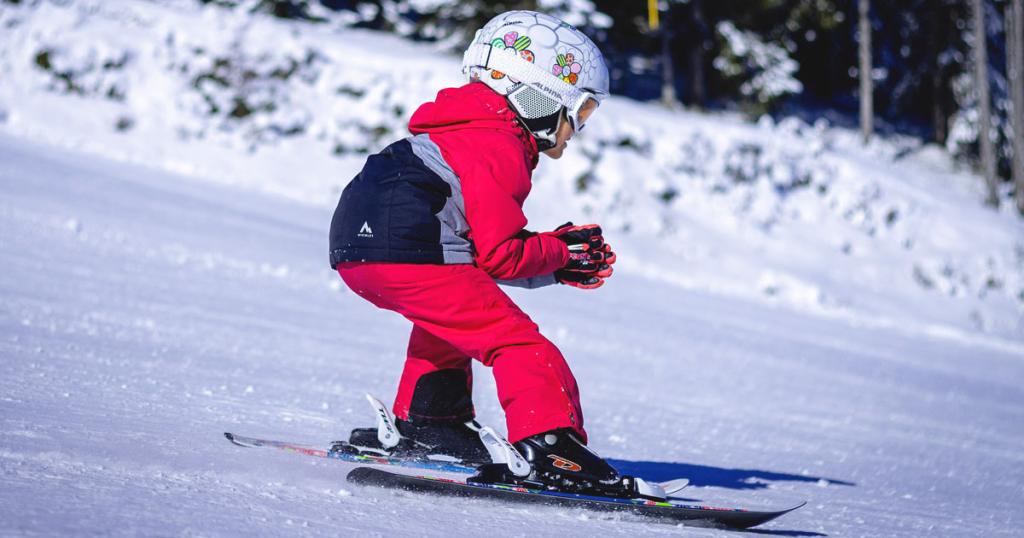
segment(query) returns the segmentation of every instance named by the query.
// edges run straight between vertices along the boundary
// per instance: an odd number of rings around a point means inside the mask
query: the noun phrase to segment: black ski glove
[[[559,270],[554,273],[555,278],[558,283],[582,289],[589,290],[598,288],[602,286],[606,277],[597,276],[597,273],[585,273],[573,271]],[[611,272],[610,267],[606,276],[610,276]]]
[[[583,289],[595,289],[603,285],[605,279],[611,276],[613,271],[611,266],[615,261],[616,257],[610,246],[604,242],[600,226],[593,224],[576,226],[569,222],[548,233],[565,242],[569,250],[569,260],[565,266],[554,274],[557,281],[564,284]]]

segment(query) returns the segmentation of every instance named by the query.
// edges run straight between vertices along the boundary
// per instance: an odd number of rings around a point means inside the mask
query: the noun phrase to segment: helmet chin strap
[[[538,147],[538,151],[542,152],[555,147],[557,144],[557,132],[564,118],[563,109],[561,109],[557,112],[550,115],[538,118],[530,119],[517,115],[517,118],[520,123],[534,138]]]
[[[538,152],[543,152],[551,149],[555,147],[556,143],[547,139],[540,138],[536,136],[534,136],[538,148]]]

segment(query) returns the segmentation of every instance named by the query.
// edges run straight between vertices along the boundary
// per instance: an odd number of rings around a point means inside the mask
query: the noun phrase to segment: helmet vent
[[[545,117],[559,112],[562,104],[546,96],[537,90],[529,86],[524,85],[517,91],[515,91],[509,96],[513,102],[512,104],[521,117],[528,119],[533,119]]]

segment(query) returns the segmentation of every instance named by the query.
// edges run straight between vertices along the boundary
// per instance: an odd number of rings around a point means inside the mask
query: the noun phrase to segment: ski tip
[[[783,509],[775,512],[780,516],[794,511],[806,505],[809,501],[803,501],[796,505],[789,508]]]
[[[790,512],[798,509],[801,508],[807,504],[808,504],[808,501],[804,501],[799,504],[788,510],[786,512]]]
[[[225,438],[229,440],[233,445],[249,448],[255,447],[260,445],[257,440],[251,439],[244,436],[239,436],[235,434],[228,432],[224,432]]]
[[[796,510],[806,505],[808,501],[804,501],[797,505],[789,508],[775,511],[766,511],[754,510],[741,512],[731,521],[722,523],[725,527],[737,529],[748,529],[766,523]]]

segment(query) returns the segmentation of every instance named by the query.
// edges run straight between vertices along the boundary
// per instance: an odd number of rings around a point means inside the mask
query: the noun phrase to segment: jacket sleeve
[[[565,266],[568,260],[568,249],[564,242],[553,236],[524,231],[527,221],[520,205],[529,191],[530,179],[525,165],[497,169],[485,160],[472,167],[470,177],[463,178],[462,186],[467,220],[470,226],[470,236],[476,249],[475,258],[477,265],[497,280],[514,280],[548,275]]]

